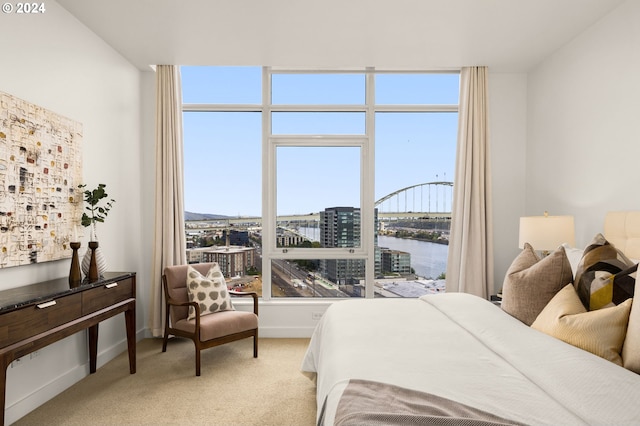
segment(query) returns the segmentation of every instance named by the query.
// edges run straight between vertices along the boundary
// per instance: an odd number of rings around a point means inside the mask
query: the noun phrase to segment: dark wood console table
[[[98,333],[98,323],[124,311],[125,317],[130,373],[136,373],[135,305],[136,291],[136,274],[127,272],[107,272],[104,277],[93,283],[84,282],[75,288],[70,288],[67,277],[11,289],[0,291],[0,356],[2,372],[0,376],[0,402],[2,406],[2,415],[0,424],[4,424],[4,412],[6,393],[6,370],[12,361],[80,331],[88,328],[88,337],[90,361],[90,373],[96,372]]]

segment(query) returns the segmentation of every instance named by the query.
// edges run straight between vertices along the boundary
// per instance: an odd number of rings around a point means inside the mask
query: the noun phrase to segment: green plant
[[[83,213],[81,221],[82,226],[87,227],[93,225],[95,231],[95,224],[99,222],[103,223],[116,200],[113,199],[102,201],[108,197],[108,195],[105,190],[106,186],[105,184],[99,184],[98,187],[92,190],[85,189],[83,192],[84,196],[84,201],[89,205],[84,208],[88,211]],[[77,187],[82,190],[88,185],[82,184]]]

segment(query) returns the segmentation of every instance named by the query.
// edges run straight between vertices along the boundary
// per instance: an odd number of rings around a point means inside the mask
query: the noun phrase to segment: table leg
[[[0,406],[2,410],[0,414],[0,425],[4,425],[5,404],[6,392],[6,371],[8,367],[8,360],[3,355],[2,360],[0,364],[0,368],[3,370],[0,374],[0,381],[1,379],[0,388]]]
[[[130,370],[130,374],[136,374],[136,335],[135,324],[136,320],[135,309],[135,301],[130,303],[129,308],[125,313],[126,328],[127,340],[128,351]]]
[[[89,348],[90,362],[90,374],[96,373],[97,363],[97,357],[98,335],[98,324],[88,327]]]

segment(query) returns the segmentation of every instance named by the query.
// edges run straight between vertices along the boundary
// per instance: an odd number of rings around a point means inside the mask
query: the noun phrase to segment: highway
[[[309,281],[307,275],[307,271],[301,270],[294,262],[290,262],[286,260],[273,260],[272,267],[272,285],[278,287],[285,297],[347,297],[349,296],[336,288],[330,288],[323,284],[318,280],[314,279],[311,285],[305,284],[305,280]],[[304,284],[295,286],[295,282]]]

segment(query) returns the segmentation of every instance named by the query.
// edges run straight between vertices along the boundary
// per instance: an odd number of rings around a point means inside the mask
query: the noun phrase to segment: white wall
[[[492,192],[494,255],[494,291],[498,292],[502,287],[506,271],[519,252],[518,239],[519,217],[525,214],[525,170],[527,78],[526,74],[489,73],[489,117],[490,147],[492,167]]]
[[[576,228],[576,245],[581,248],[588,244],[596,232],[601,232],[605,212],[613,210],[640,209],[640,200],[637,195],[640,176],[638,172],[640,157],[640,73],[640,0],[629,0],[542,63],[529,74],[528,96],[526,170],[526,214],[539,214],[547,209],[552,214],[575,214]]]
[[[83,123],[83,178],[90,187],[103,182],[116,202],[105,223],[98,226],[98,236],[110,270],[138,271],[138,287],[144,287],[149,272],[141,268],[143,255],[142,230],[141,143],[140,74],[137,70],[53,1],[47,1],[45,13],[40,15],[1,14],[0,19],[0,39],[4,41],[0,63],[0,90]],[[41,350],[36,358],[23,360],[21,365],[7,370],[8,377],[5,418],[8,425],[89,373],[85,333],[81,332]],[[0,269],[0,290],[69,275],[70,259],[36,265]],[[102,365],[125,348],[124,316],[120,315],[100,324],[98,366]],[[141,330],[146,325],[141,308],[137,316],[137,329]]]

